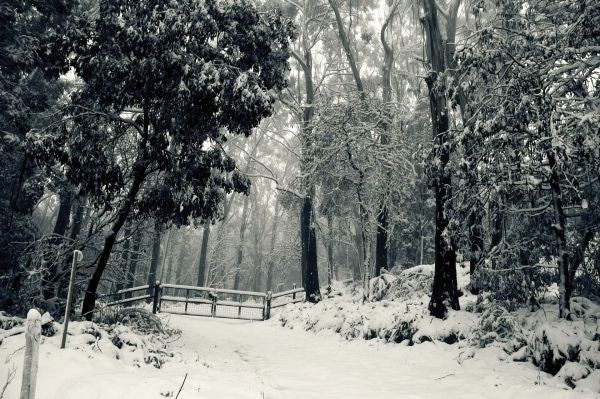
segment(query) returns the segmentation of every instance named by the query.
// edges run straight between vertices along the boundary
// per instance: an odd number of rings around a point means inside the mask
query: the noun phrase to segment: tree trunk
[[[434,317],[443,318],[447,311],[445,303],[448,302],[453,309],[459,309],[456,270],[456,254],[452,243],[448,242],[444,237],[449,223],[447,212],[451,205],[452,198],[451,177],[450,172],[447,168],[450,158],[450,152],[448,144],[449,117],[445,94],[440,87],[439,77],[445,70],[444,54],[445,56],[444,42],[441,36],[437,15],[435,0],[423,0],[424,16],[422,20],[425,28],[427,53],[431,69],[426,79],[429,95],[434,146],[439,163],[437,174],[434,183],[436,205],[435,252],[435,266],[431,300],[429,304],[429,310]]]
[[[203,235],[200,253],[198,265],[197,286],[201,287],[205,286],[206,273],[207,265],[207,259],[208,247],[210,231],[210,223],[205,223],[203,231]]]
[[[161,229],[161,225],[157,222],[155,222],[154,230],[154,234],[152,248],[152,252],[150,266],[148,273],[147,284],[151,287],[148,290],[148,295],[152,295],[153,291],[153,287],[156,283],[157,279],[157,274],[158,266],[160,262],[161,242],[161,238],[162,234]]]
[[[236,262],[234,282],[233,289],[238,290],[240,285],[241,273],[241,266],[243,259],[243,252],[244,238],[247,225],[249,195],[244,198],[242,213],[242,217],[239,234],[239,241],[237,253],[237,258]]]
[[[129,257],[129,252],[131,237],[131,226],[132,225],[128,224],[124,231],[124,239],[122,251],[121,260],[119,271],[117,275],[117,281],[115,290],[117,291],[122,290],[127,280],[128,265]]]
[[[569,256],[567,251],[566,232],[566,220],[564,210],[562,203],[562,194],[560,184],[560,179],[555,155],[553,151],[548,151],[547,155],[548,159],[548,163],[551,170],[550,177],[550,185],[552,192],[552,196],[555,222],[553,226],[556,238],[557,252],[557,261],[559,276],[559,317],[571,320],[570,305],[570,299],[572,287],[571,276],[569,270]]]
[[[111,229],[105,239],[104,245],[95,270],[88,283],[82,306],[82,314],[88,321],[92,320],[95,305],[97,289],[105,269],[108,263],[117,235],[127,219],[133,204],[144,180],[146,171],[146,164],[138,161],[134,167],[132,184],[126,198],[123,202],[117,213],[117,218]],[[140,151],[145,151],[145,141],[140,144]]]
[[[386,42],[386,31],[395,14],[399,2],[395,2],[389,15],[386,19],[381,29],[380,38],[384,51],[384,62],[382,68],[382,96],[384,111],[383,124],[383,131],[380,139],[382,146],[389,145],[392,123],[391,100],[392,100],[391,77],[394,59],[394,53],[392,47]],[[383,193],[384,198],[380,202],[377,218],[376,246],[375,267],[375,277],[380,276],[382,269],[388,269],[388,242],[389,216],[385,198],[387,193]]]
[[[274,217],[270,245],[270,252],[267,272],[266,291],[273,291],[273,284],[274,262],[273,257],[276,243],[278,223],[279,221],[279,209],[280,205],[278,200],[276,199]]]
[[[53,231],[53,236],[50,242],[52,243],[52,247],[57,246],[64,242],[64,238],[69,224],[73,199],[73,190],[68,186],[60,190],[59,196],[60,200],[59,210]],[[57,294],[57,282],[60,278],[59,262],[53,262],[48,265],[45,277],[43,281],[42,287],[44,298],[49,299],[55,297]],[[63,251],[59,248],[53,248],[52,251]]]
[[[328,273],[328,289],[331,290],[332,281],[334,277],[334,270],[333,247],[334,243],[333,236],[333,217],[330,212],[327,215],[327,227],[328,231],[327,246]]]
[[[137,265],[139,253],[141,245],[143,238],[143,231],[139,228],[135,233],[133,239],[132,253],[130,258],[126,280],[126,288],[130,288],[134,287],[135,283],[135,279],[137,270]],[[131,298],[131,293],[127,293],[124,298]]]
[[[87,200],[87,196],[81,196],[75,200],[75,208],[71,230],[69,234],[69,241],[75,246],[77,241],[79,238],[85,217]],[[62,265],[57,282],[57,287],[58,297],[66,299],[67,293],[67,283],[73,258],[73,253],[71,251],[66,260]]]

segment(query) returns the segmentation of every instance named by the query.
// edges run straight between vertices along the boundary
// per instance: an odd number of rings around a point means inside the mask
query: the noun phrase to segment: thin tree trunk
[[[266,291],[273,291],[273,284],[274,262],[273,257],[276,243],[278,223],[279,221],[279,210],[280,204],[278,200],[276,200],[274,217],[270,245],[270,251],[268,268],[267,272]]]
[[[128,271],[129,251],[131,238],[131,226],[129,222],[124,231],[124,239],[122,251],[121,260],[119,271],[117,275],[117,281],[115,290],[118,291],[122,289],[127,281],[127,277],[126,274]]]
[[[60,190],[59,196],[60,202],[58,214],[54,227],[51,242],[53,247],[64,242],[64,238],[69,224],[73,199],[73,191],[69,185]],[[42,289],[44,298],[49,299],[56,296],[58,288],[56,284],[60,277],[60,270],[58,262],[51,262],[48,266],[42,285]],[[58,250],[55,247],[52,251]]]
[[[244,238],[247,225],[249,195],[244,198],[242,213],[242,217],[239,234],[239,241],[237,253],[237,257],[235,269],[235,273],[233,289],[238,290],[240,285],[241,273],[241,266],[243,259],[243,252]]]
[[[549,166],[551,170],[550,177],[550,186],[552,191],[552,195],[555,221],[554,227],[557,249],[557,261],[559,276],[559,317],[571,320],[570,305],[570,300],[572,284],[569,269],[569,258],[567,250],[566,233],[566,220],[564,210],[562,203],[562,194],[560,184],[560,179],[557,168],[556,158],[553,151],[549,151],[547,154]]]
[[[126,280],[126,288],[131,288],[134,286],[137,269],[138,258],[141,245],[143,238],[143,231],[139,228],[135,233],[133,239],[132,253],[130,258]],[[127,293],[124,298],[131,298],[131,293]]]
[[[104,245],[95,270],[88,283],[82,306],[82,314],[88,321],[92,320],[96,299],[96,294],[98,286],[108,263],[116,238],[128,217],[136,197],[144,180],[146,171],[145,155],[145,141],[141,141],[139,148],[139,152],[140,156],[134,167],[133,174],[133,180],[127,196],[123,202],[117,213],[117,218],[105,239]],[[144,129],[147,134],[148,128],[148,121],[146,115],[144,123]]]
[[[201,287],[205,286],[206,281],[207,259],[208,247],[210,231],[210,224],[205,222],[203,230],[203,235],[200,253],[198,265],[197,286]]]
[[[162,233],[161,230],[161,225],[157,222],[155,222],[154,230],[154,234],[152,248],[152,252],[150,266],[148,273],[147,283],[150,287],[148,290],[148,295],[151,295],[153,292],[153,287],[157,280],[157,274],[158,266],[160,262],[161,242]]]

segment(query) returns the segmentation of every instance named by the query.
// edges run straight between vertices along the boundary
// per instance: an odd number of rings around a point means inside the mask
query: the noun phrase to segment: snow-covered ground
[[[170,346],[177,355],[158,369],[146,364],[136,366],[124,359],[117,360],[113,355],[101,351],[102,347],[83,350],[70,348],[59,350],[59,336],[45,338],[41,346],[37,397],[43,399],[115,399],[119,398],[136,399],[175,397],[187,373],[186,381],[178,398],[324,398],[510,398],[579,399],[600,397],[597,393],[561,389],[555,378],[540,372],[533,364],[507,361],[499,348],[474,349],[464,346],[433,342],[407,346],[375,340],[346,341],[338,335],[325,330],[318,334],[280,327],[276,319],[270,322],[251,322],[165,314],[160,317],[171,327],[179,328],[184,333]],[[24,335],[17,335],[5,339],[0,348],[0,392],[9,371],[15,367],[15,378],[5,391],[4,399],[18,398],[23,358]]]

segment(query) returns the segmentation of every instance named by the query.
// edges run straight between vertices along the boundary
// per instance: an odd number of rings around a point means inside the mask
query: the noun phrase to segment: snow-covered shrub
[[[529,305],[532,299],[537,300],[542,297],[550,285],[554,282],[555,278],[553,273],[547,272],[542,269],[511,269],[495,270],[482,266],[477,269],[472,278],[473,285],[477,287],[480,291],[485,292],[485,297],[491,302],[500,304],[508,310],[513,311],[524,305]]]
[[[544,323],[537,327],[529,343],[533,362],[543,371],[556,375],[561,368],[568,362],[578,362],[581,349],[581,342],[577,335],[568,333],[569,328],[563,323]]]
[[[420,265],[408,269],[402,270],[394,282],[389,289],[386,298],[391,300],[399,298],[406,298],[412,296],[426,295],[430,294],[433,278],[434,265]]]
[[[480,315],[478,324],[469,338],[472,343],[481,347],[485,347],[494,342],[499,342],[503,344],[505,350],[511,354],[526,345],[527,341],[524,332],[515,315],[510,313],[506,308],[496,304],[490,304]]]
[[[97,322],[103,324],[113,325],[120,324],[132,327],[137,331],[148,334],[160,334],[165,332],[165,329],[161,321],[157,316],[142,308],[122,308],[109,311],[104,311],[98,319]]]
[[[4,311],[0,311],[0,329],[4,330],[8,330],[14,327],[20,326],[24,324],[24,319],[18,317],[7,315]]]
[[[395,283],[398,278],[390,273],[384,273],[378,277],[372,278],[369,282],[369,299],[372,301],[379,301],[385,297],[391,286]]]
[[[591,369],[588,367],[579,363],[569,361],[564,364],[560,369],[556,375],[555,378],[563,382],[573,389],[576,385],[575,382],[580,380],[586,377],[591,373]]]

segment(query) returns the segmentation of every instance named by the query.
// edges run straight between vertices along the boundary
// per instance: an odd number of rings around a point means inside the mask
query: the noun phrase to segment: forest
[[[0,110],[1,150],[0,264],[1,308],[19,311],[33,305],[56,312],[64,302],[72,251],[79,248],[86,256],[77,278],[77,297],[89,313],[99,295],[148,281],[277,292],[295,283],[306,289],[307,301],[318,302],[334,280],[350,280],[362,285],[367,299],[369,279],[388,271],[423,264],[436,264],[429,310],[438,318],[461,306],[456,281],[456,263],[469,262],[471,292],[485,292],[514,306],[533,303],[552,283],[558,284],[560,317],[569,318],[572,294],[598,294],[600,271],[599,202],[600,152],[600,8],[596,1],[453,0],[325,1],[193,1],[9,0],[0,7],[1,29]]]
[[[290,327],[305,356],[318,348],[350,365],[371,357],[357,347],[340,355],[326,338],[308,336],[304,331],[329,331],[350,340],[361,339],[421,346],[421,350],[386,346],[375,368],[384,375],[396,366],[395,354],[445,367],[445,374],[419,392],[427,397],[429,386],[447,390],[449,397],[466,397],[453,390],[474,381],[482,397],[504,397],[477,370],[500,361],[531,362],[539,368],[518,372],[501,363],[489,372],[514,383],[515,397],[560,397],[571,389],[598,394],[600,377],[600,1],[591,0],[5,0],[0,5],[0,344],[0,357],[8,364],[29,308],[39,310],[47,320],[74,320],[69,335],[91,357],[100,354],[161,367],[173,357],[166,343],[157,350],[155,338],[135,338],[123,321],[147,304],[110,311],[116,294],[145,289],[156,314],[160,283],[165,300],[177,300],[164,289],[185,289],[186,316],[190,289],[210,291],[214,318],[217,294],[238,295],[238,302],[223,302],[223,306],[258,308],[263,321],[271,317],[281,332],[275,333],[270,324],[193,324],[192,319],[140,316],[163,334],[182,334],[183,355],[192,347],[205,361],[200,372],[186,371],[188,397],[197,378],[247,378],[247,374],[217,374],[221,363],[250,362],[259,371],[263,355],[283,369],[290,359],[275,358],[280,353],[294,353],[281,326]],[[277,397],[290,380],[288,374],[266,387],[267,374],[251,374],[253,396],[224,392],[228,379],[215,390],[226,397]],[[324,397],[371,397],[374,388],[354,389],[350,380],[347,394],[327,396],[319,378],[341,372],[322,359],[305,370]],[[245,334],[249,344],[213,358],[198,342],[216,340],[213,347],[234,348]],[[427,352],[431,341],[465,342],[479,351],[454,346],[447,352]],[[401,381],[391,375],[381,397],[398,397]],[[152,394],[175,398],[174,392],[150,377]],[[271,301],[278,296],[293,295],[293,301],[271,314]],[[520,376],[535,384],[535,396],[528,396]],[[0,397],[15,387],[9,370]],[[265,337],[271,334],[274,349],[263,351]],[[416,389],[428,372],[417,367]],[[447,371],[458,363],[469,375]],[[55,380],[46,376],[41,385],[47,390]],[[157,327],[171,319],[176,329]],[[488,346],[500,351],[486,360]],[[555,380],[540,377],[539,370],[556,376]],[[450,385],[453,378],[465,378],[465,383]]]

